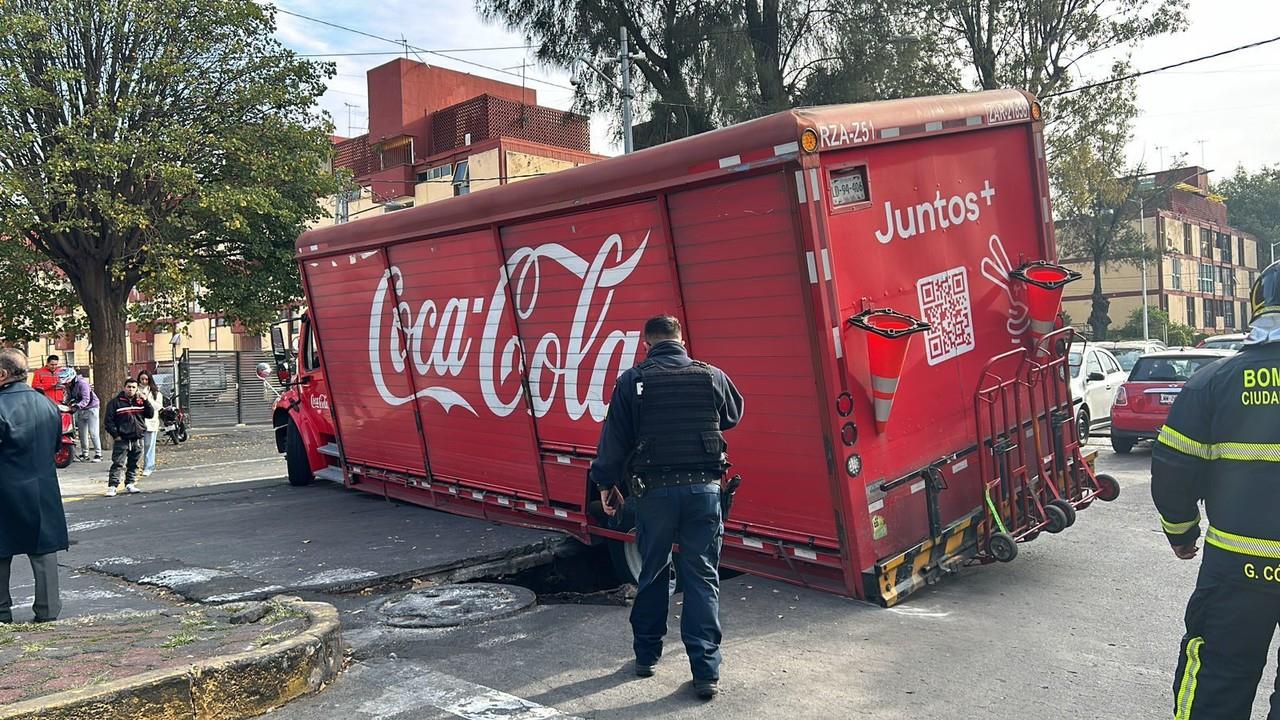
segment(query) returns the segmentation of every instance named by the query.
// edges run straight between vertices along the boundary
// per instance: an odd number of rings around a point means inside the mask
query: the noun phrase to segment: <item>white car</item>
[[[1090,432],[1095,429],[1109,427],[1111,418],[1111,410],[1117,390],[1126,381],[1128,374],[1108,350],[1088,344],[1082,345],[1076,344],[1069,349],[1068,359],[1071,375],[1070,386],[1077,413],[1077,425],[1081,443],[1087,442]]]

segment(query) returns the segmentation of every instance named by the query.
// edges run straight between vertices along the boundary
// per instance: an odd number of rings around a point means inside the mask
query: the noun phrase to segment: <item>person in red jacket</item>
[[[42,393],[56,404],[62,404],[64,397],[64,389],[58,375],[60,367],[60,357],[56,355],[49,355],[44,366],[36,370],[31,374],[30,387]]]

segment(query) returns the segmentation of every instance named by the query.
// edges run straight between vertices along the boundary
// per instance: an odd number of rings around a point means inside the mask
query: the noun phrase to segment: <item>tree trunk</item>
[[[1102,262],[1100,258],[1095,258],[1093,264],[1093,275],[1094,283],[1091,298],[1092,305],[1088,323],[1093,330],[1093,340],[1098,341],[1105,341],[1107,337],[1107,329],[1111,322],[1108,313],[1110,303],[1103,293],[1102,286]]]
[[[782,69],[780,65],[780,25],[778,0],[762,0],[762,7],[756,7],[756,0],[748,0],[746,16],[760,99],[760,114],[769,114],[786,109],[790,104],[785,92]]]
[[[97,267],[65,268],[78,295],[88,319],[91,348],[93,383],[97,394],[104,404],[120,390],[127,373],[127,308],[129,288],[111,278],[109,269]]]

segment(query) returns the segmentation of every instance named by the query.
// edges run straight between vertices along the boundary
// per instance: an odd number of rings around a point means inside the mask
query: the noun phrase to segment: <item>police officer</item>
[[[621,374],[616,384],[589,478],[598,486],[605,513],[614,517],[623,502],[618,486],[626,480],[635,506],[637,545],[644,562],[630,619],[633,631],[636,675],[650,678],[660,657],[667,624],[673,542],[681,547],[676,570],[684,592],[681,634],[691,666],[694,690],[700,698],[708,700],[718,694],[721,630],[719,619],[719,556],[723,529],[720,498],[721,480],[727,467],[723,431],[736,427],[743,413],[743,398],[726,375],[711,365],[690,359],[683,344],[679,320],[666,314],[648,319],[643,330],[648,354],[645,361]]]
[[[1197,502],[1203,500],[1208,521],[1203,562],[1185,614],[1186,629],[1174,682],[1176,720],[1247,719],[1268,657],[1269,644],[1280,619],[1280,265],[1277,261],[1264,270],[1251,289],[1251,329],[1241,352],[1213,363],[1192,376],[1178,396],[1159,435],[1152,461],[1152,495],[1164,530],[1177,557],[1188,561],[1196,556],[1201,520]],[[1280,720],[1280,694],[1272,694],[1269,720]]]

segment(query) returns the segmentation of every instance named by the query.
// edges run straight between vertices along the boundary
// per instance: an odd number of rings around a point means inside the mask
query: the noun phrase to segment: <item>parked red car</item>
[[[1117,391],[1111,414],[1111,444],[1117,453],[1128,454],[1136,442],[1155,439],[1166,420],[1170,408],[1186,381],[1198,370],[1224,357],[1232,355],[1236,351],[1198,348],[1170,350],[1148,354],[1138,358],[1131,371],[1128,380]]]

